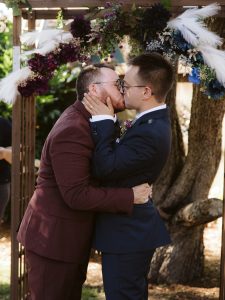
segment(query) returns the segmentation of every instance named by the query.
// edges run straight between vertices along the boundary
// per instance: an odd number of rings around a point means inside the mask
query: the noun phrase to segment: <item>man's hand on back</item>
[[[152,195],[152,186],[148,186],[150,185],[147,183],[140,185],[132,188],[134,193],[134,204],[143,204],[148,202]]]

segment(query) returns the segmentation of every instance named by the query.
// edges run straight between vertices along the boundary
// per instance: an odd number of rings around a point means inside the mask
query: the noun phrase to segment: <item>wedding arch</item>
[[[13,109],[13,151],[12,174],[12,243],[11,286],[11,299],[26,299],[27,291],[27,285],[26,272],[24,260],[24,249],[17,243],[16,236],[16,230],[21,220],[27,204],[33,192],[35,179],[34,165],[35,145],[35,98],[34,94],[46,90],[46,81],[43,65],[47,63],[49,68],[52,68],[52,72],[58,67],[59,61],[65,62],[69,61],[67,55],[71,55],[70,51],[64,56],[59,56],[59,52],[63,53],[65,47],[62,42],[57,48],[58,53],[54,47],[46,62],[45,55],[36,54],[27,61],[33,73],[25,76],[18,84],[18,89],[21,94],[15,94]],[[111,4],[105,1],[98,0],[88,1],[62,0],[29,0],[30,10],[26,5],[28,1],[23,1],[13,18],[13,30],[14,64],[15,68],[20,68],[20,63],[19,59],[20,47],[21,22],[22,18],[28,19],[28,30],[31,31],[35,30],[35,21],[38,19],[52,19],[56,17],[57,11],[62,10],[64,19],[70,19],[74,18],[83,22],[82,30],[88,30],[90,25],[79,16],[87,14],[86,8],[99,8],[107,5],[111,8]],[[176,34],[171,37],[171,31],[166,29],[158,40],[155,36],[156,30],[153,32],[146,32],[140,31],[136,34],[143,40],[148,35],[155,41],[149,45],[149,50],[159,50],[173,54],[172,52],[177,50],[171,48],[171,44],[179,43],[180,46],[179,51],[184,53],[189,51],[189,61],[193,70],[190,80],[196,83],[201,79],[205,88],[203,91],[211,98],[216,100],[224,95],[220,74],[212,74],[208,68],[204,69],[205,64],[201,62],[204,56],[199,56],[181,36]],[[209,5],[212,1],[201,0],[197,1],[191,0],[183,0],[179,1],[172,1],[170,12],[174,18],[179,15],[184,11],[184,7],[193,6],[202,6]],[[154,7],[155,1],[135,1],[136,6],[135,8],[132,1],[123,0],[123,8],[128,12],[139,13],[139,7],[144,8]],[[70,50],[78,56],[78,60],[86,61],[86,54],[79,50],[83,46],[89,41],[84,39],[82,44],[74,42]],[[222,251],[220,300],[224,299],[225,294],[224,285],[225,274],[224,263],[225,249],[223,244]],[[101,57],[107,57],[108,53],[113,52],[113,45],[108,45],[99,50]],[[219,2],[222,8],[220,12],[220,16],[225,17],[225,2],[224,0]],[[209,50],[217,52],[210,48],[205,49],[201,46],[201,53],[205,54],[207,61],[207,54]],[[221,46],[221,41],[216,37],[212,36],[213,43]],[[106,17],[109,22],[113,20],[113,15],[108,12]],[[211,85],[207,78],[215,79],[214,86]],[[171,23],[171,29],[180,25]],[[88,36],[94,40],[100,37],[96,36]],[[36,89],[37,86],[42,87],[41,91]],[[165,24],[156,24],[159,26],[165,26]],[[111,38],[114,38],[116,43],[116,37],[112,35]],[[167,23],[167,17],[165,13],[164,16]],[[160,8],[156,13],[161,13]],[[166,4],[169,1],[161,1]],[[202,69],[198,68],[202,63]],[[195,64],[197,60],[197,68]],[[223,228],[223,236],[225,232]],[[159,27],[158,30],[163,29]],[[41,74],[41,67],[43,70]]]

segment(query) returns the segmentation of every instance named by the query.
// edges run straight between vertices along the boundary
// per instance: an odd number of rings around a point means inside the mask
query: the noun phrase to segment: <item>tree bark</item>
[[[204,227],[203,225],[191,228],[179,226],[179,231],[177,225],[173,226],[170,226],[170,231],[173,241],[173,243],[167,247],[157,249],[152,261],[150,275],[150,281],[154,283],[165,283],[169,284],[174,283],[187,283],[193,280],[195,277],[202,276],[203,270],[204,259],[203,250],[203,233]]]
[[[217,218],[222,216],[223,206],[223,201],[219,199],[213,198],[201,201],[196,201],[192,203],[189,204],[183,208],[178,211],[178,212],[173,218],[171,222],[175,225],[176,224],[189,227],[193,226],[200,225],[216,220]]]
[[[204,261],[204,251],[203,238],[204,226],[203,224],[221,215],[221,207],[222,203],[208,199],[208,193],[217,170],[221,155],[222,122],[225,110],[225,100],[211,100],[201,93],[199,86],[195,86],[193,96],[189,132],[188,153],[185,158],[181,140],[181,133],[175,108],[175,104],[170,101],[171,107],[173,139],[172,150],[169,160],[162,173],[153,190],[153,198],[156,205],[173,216],[167,222],[172,241],[171,245],[157,250],[151,265],[150,278],[151,281],[161,283],[186,283],[201,275],[203,271]],[[225,20],[220,18],[213,23],[214,29],[222,36]]]
[[[164,202],[169,189],[173,184],[176,180],[183,167],[185,159],[185,153],[183,139],[180,125],[176,108],[176,83],[174,86],[167,98],[166,102],[169,107],[171,116],[171,120],[172,138],[171,152],[167,162],[164,168],[161,173],[160,178],[155,182],[153,187],[154,201],[155,205],[162,206],[163,201]]]

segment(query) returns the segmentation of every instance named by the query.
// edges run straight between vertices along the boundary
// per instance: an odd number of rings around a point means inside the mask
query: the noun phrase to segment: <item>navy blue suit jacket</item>
[[[96,146],[93,158],[93,170],[94,176],[101,180],[101,185],[115,187],[132,187],[147,182],[151,184],[155,182],[166,162],[170,151],[171,143],[171,129],[168,109],[162,109],[145,114],[139,118],[126,132],[120,139],[119,142],[115,143],[115,126],[113,120],[105,120],[91,123],[92,133]],[[104,213],[99,214],[97,218],[94,239],[94,248],[102,252],[115,253],[125,253],[149,250],[170,243],[170,238],[164,224],[152,202],[150,200],[148,203],[140,205],[134,205],[133,211],[131,215]]]

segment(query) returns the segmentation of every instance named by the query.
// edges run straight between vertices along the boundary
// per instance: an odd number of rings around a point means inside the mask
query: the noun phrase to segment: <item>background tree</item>
[[[195,86],[193,95],[190,122],[188,144],[188,152],[186,156],[185,155],[181,131],[174,100],[175,98],[175,86],[168,99],[172,116],[172,130],[173,134],[172,151],[169,159],[158,181],[154,186],[154,197],[156,205],[161,208],[170,215],[167,225],[170,231],[173,243],[167,247],[158,249],[153,261],[150,277],[153,282],[176,283],[186,283],[202,275],[204,263],[204,256],[203,233],[205,224],[220,217],[222,213],[222,201],[218,199],[208,199],[208,193],[217,170],[221,155],[222,127],[222,123],[225,110],[225,100],[219,100],[217,101],[208,99],[200,90],[200,86]],[[221,37],[225,37],[224,30],[224,19],[218,19],[212,23],[213,30],[218,32]]]
[[[4,31],[0,32],[0,79],[5,77],[12,69],[12,23],[8,21],[6,24],[6,27]],[[11,119],[12,106],[11,108],[11,106],[4,103],[5,102],[0,101],[0,114],[1,116],[6,118]],[[1,99],[1,94],[0,97]]]

